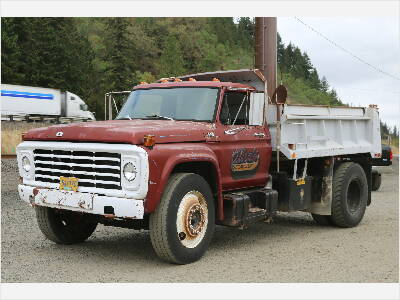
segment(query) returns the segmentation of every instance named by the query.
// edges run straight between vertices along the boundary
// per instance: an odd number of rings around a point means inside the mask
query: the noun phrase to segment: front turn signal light
[[[143,145],[147,147],[153,147],[155,144],[155,136],[153,135],[149,135],[149,134],[144,136],[144,140]]]

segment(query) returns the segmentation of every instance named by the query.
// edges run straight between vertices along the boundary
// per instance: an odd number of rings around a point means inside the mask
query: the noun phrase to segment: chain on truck
[[[92,234],[98,224],[137,229],[148,229],[153,247],[158,256],[166,261],[179,264],[191,263],[201,258],[209,245],[216,225],[244,228],[254,222],[272,219],[278,211],[290,212],[297,211],[309,212],[318,224],[349,228],[360,223],[371,200],[371,160],[381,156],[379,116],[376,106],[365,107],[292,105],[285,103],[285,91],[281,86],[277,91],[277,101],[271,101],[265,93],[267,82],[258,70],[241,70],[197,74],[161,80],[152,84],[143,83],[133,88],[115,120],[99,122],[59,125],[28,131],[17,150],[19,170],[22,181],[18,188],[21,199],[35,207],[39,228],[48,239],[60,244],[70,244],[82,242]]]

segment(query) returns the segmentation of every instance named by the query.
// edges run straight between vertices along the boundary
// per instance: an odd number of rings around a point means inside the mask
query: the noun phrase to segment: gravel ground
[[[1,204],[2,263],[1,278],[3,282],[398,282],[399,278],[399,209],[398,205],[399,195],[398,159],[395,166],[380,168],[383,173],[381,190],[373,193],[373,200],[361,224],[357,228],[343,229],[317,226],[307,213],[279,214],[273,224],[257,223],[244,230],[221,227],[217,227],[213,240],[207,253],[201,260],[191,265],[177,266],[164,263],[157,258],[151,246],[148,232],[108,227],[100,225],[89,240],[82,244],[67,246],[57,245],[45,239],[37,227],[33,209],[19,200],[16,188],[18,181],[16,163],[15,159],[3,159],[2,163]]]

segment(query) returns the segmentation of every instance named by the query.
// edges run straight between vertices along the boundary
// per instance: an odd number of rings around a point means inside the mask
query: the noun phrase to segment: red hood
[[[120,143],[141,144],[143,141],[143,136],[147,134],[155,135],[156,143],[187,142],[198,141],[204,141],[206,134],[214,129],[214,125],[210,123],[185,121],[159,120],[116,120],[112,121],[93,122],[85,123],[63,124],[42,128],[32,129],[26,133],[24,140],[41,140],[64,141],[108,142],[115,143]],[[59,132],[63,132],[61,137],[55,136]]]

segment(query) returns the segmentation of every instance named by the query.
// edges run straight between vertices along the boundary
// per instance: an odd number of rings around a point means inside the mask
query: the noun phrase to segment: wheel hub
[[[176,226],[178,238],[184,247],[193,248],[197,246],[203,239],[205,235],[207,229],[208,223],[208,210],[206,201],[203,195],[198,191],[193,190],[185,194],[182,199],[179,205],[177,215]]]
[[[204,215],[204,211],[202,207],[198,204],[193,204],[189,209],[187,214],[186,223],[186,227],[187,231],[190,236],[196,236],[202,231],[205,220]]]

